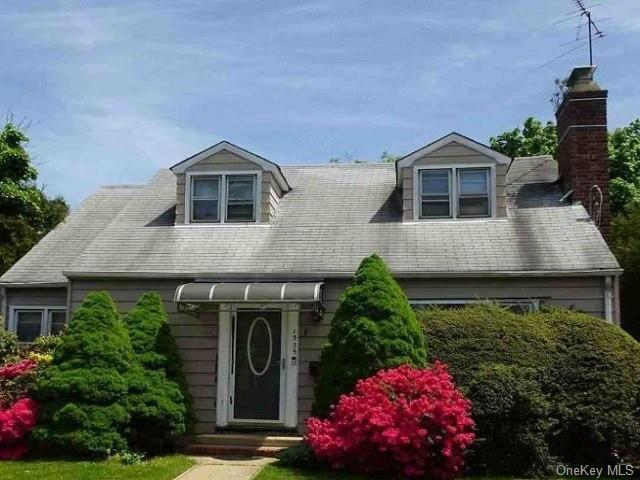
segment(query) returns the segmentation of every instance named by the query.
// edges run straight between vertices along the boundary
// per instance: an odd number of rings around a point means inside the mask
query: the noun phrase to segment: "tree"
[[[636,203],[628,208],[626,212],[617,216],[614,220],[612,226],[612,235],[613,239],[612,248],[624,272],[621,282],[621,301],[622,323],[624,328],[638,339],[640,339],[640,303],[637,297],[640,290],[640,204]]]
[[[406,364],[421,367],[425,364],[426,353],[424,347],[422,331],[403,291],[393,277],[380,257],[374,254],[362,261],[350,285],[342,295],[340,304],[332,320],[328,337],[329,343],[322,351],[318,381],[316,385],[313,411],[315,416],[325,416],[341,394],[351,391],[358,380],[368,377],[379,370]]]
[[[616,129],[609,135],[610,181],[611,210],[615,213],[624,211],[627,207],[640,202],[640,118],[631,122],[628,126]]]
[[[40,421],[33,434],[36,441],[45,449],[83,456],[104,457],[114,451],[127,449],[125,430],[132,418],[124,404],[129,391],[129,377],[136,362],[126,329],[109,295],[105,292],[94,292],[89,294],[75,312],[59,344],[54,352],[52,363],[43,373],[38,381],[36,395],[41,404]]]
[[[369,160],[360,159],[356,159],[349,155],[345,155],[345,158],[343,159],[339,157],[333,157],[329,159],[329,163],[333,164],[346,163],[353,163],[358,164],[365,163],[369,163]],[[385,150],[379,157],[377,163],[393,163],[401,157],[401,155],[391,154]]]
[[[124,316],[124,321],[129,333],[133,350],[144,369],[163,373],[169,381],[173,382],[179,386],[187,411],[187,423],[191,426],[195,420],[192,410],[192,400],[182,368],[183,366],[176,342],[171,332],[167,314],[159,295],[154,292],[148,292],[140,297],[135,307]]]
[[[27,252],[45,235],[67,216],[69,207],[61,196],[50,200],[41,189],[36,186],[37,172],[25,148],[28,138],[18,125],[8,122],[0,133],[0,275]]]
[[[557,144],[557,138],[555,125],[549,121],[545,124],[538,120],[532,117],[528,117],[524,122],[522,130],[517,127],[512,130],[503,132],[495,137],[490,137],[490,144],[491,148],[511,157],[522,156],[545,155],[554,155]]]

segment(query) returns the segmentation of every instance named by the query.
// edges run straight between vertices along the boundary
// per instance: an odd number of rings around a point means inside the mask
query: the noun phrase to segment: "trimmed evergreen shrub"
[[[471,461],[476,472],[498,472],[511,475],[547,475],[551,460],[547,440],[554,422],[549,416],[551,407],[548,397],[542,393],[539,378],[540,372],[534,369],[502,364],[488,364],[481,364],[470,380],[468,387],[468,396],[474,399],[473,417],[477,424],[479,433],[483,436],[474,446]]]
[[[418,314],[424,326],[429,359],[447,362],[455,379],[473,403],[479,438],[484,440],[476,445],[477,453],[471,460],[472,467],[498,473],[523,474],[542,471],[548,466],[540,440],[544,435],[549,453],[564,462],[578,464],[587,461],[591,465],[612,463],[616,453],[636,452],[640,444],[640,344],[618,327],[608,324],[601,319],[567,309],[549,308],[531,314],[517,315],[500,306],[489,304],[480,304],[457,310],[426,309]],[[505,438],[510,434],[524,452],[530,452],[528,469],[526,457],[514,460],[520,468],[519,472],[509,471],[503,459]],[[547,409],[551,429],[539,418]],[[496,428],[501,422],[505,431],[496,433]],[[536,435],[520,435],[528,429]],[[495,404],[498,396],[502,399],[498,409]]]
[[[310,469],[317,469],[323,467],[316,458],[312,448],[306,441],[304,441],[297,445],[291,446],[278,452],[276,456],[280,464],[290,467]]]
[[[123,317],[128,330],[134,352],[143,368],[149,371],[163,372],[168,380],[176,383],[180,389],[186,409],[186,430],[190,430],[195,422],[195,416],[193,412],[193,403],[183,371],[183,364],[174,338],[171,332],[168,317],[160,296],[154,292],[147,292],[140,297],[135,307]]]
[[[104,457],[115,450],[123,450],[127,446],[124,433],[131,417],[123,403],[129,390],[128,377],[136,363],[126,329],[116,310],[111,297],[105,292],[94,292],[89,294],[75,312],[55,352],[51,365],[44,370],[37,383],[36,396],[41,403],[39,422],[33,433],[34,438],[44,450],[65,455]]]
[[[381,369],[407,364],[419,367],[424,366],[426,357],[422,331],[403,291],[393,278],[381,258],[374,254],[362,261],[350,285],[341,296],[340,304],[332,320],[328,337],[329,343],[322,351],[318,380],[316,384],[313,410],[314,416],[323,416],[327,414],[331,405],[335,403],[341,394],[351,391],[358,380],[368,377]]]

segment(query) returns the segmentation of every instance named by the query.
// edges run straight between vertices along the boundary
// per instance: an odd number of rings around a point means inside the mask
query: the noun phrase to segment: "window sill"
[[[176,228],[211,228],[248,227],[264,227],[271,226],[271,223],[267,222],[232,222],[230,223],[198,223],[176,224],[172,225]]]

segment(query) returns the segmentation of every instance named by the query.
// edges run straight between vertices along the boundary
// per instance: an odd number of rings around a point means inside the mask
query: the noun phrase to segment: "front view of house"
[[[593,67],[575,68],[569,82],[569,92],[557,112],[559,148],[556,160],[551,155],[511,159],[463,135],[451,133],[390,164],[282,166],[228,142],[221,142],[155,175],[147,184],[104,187],[91,196],[2,277],[2,311],[9,327],[26,343],[39,335],[58,332],[89,291],[108,290],[122,313],[132,308],[142,292],[155,291],[162,295],[184,363],[189,387],[195,401],[198,433],[211,433],[222,427],[245,428],[300,429],[310,413],[317,363],[342,291],[362,259],[375,252],[383,258],[415,307],[434,305],[451,308],[487,298],[523,312],[551,303],[580,310],[619,324],[618,277],[622,273],[606,242],[609,230],[606,95],[593,80]]]

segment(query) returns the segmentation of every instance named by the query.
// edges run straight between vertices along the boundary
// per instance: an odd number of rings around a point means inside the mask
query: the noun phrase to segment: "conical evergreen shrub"
[[[422,330],[404,292],[395,280],[380,257],[374,254],[362,261],[350,285],[341,296],[340,304],[332,320],[328,338],[329,343],[322,351],[319,373],[315,389],[314,416],[325,416],[329,411],[330,406],[336,402],[340,395],[352,390],[357,380],[368,377],[380,369],[407,364],[419,367],[425,366],[426,356]]]
[[[174,338],[170,330],[167,314],[163,306],[160,296],[154,292],[149,292],[140,297],[135,307],[123,317],[128,329],[133,349],[141,365],[144,377],[134,378],[132,385],[138,385],[137,391],[129,400],[133,416],[131,432],[131,442],[141,449],[154,451],[170,446],[175,437],[182,434],[193,424],[192,401],[182,369],[182,361]],[[150,429],[154,430],[154,435],[150,435]]]
[[[33,436],[43,449],[65,455],[104,457],[114,451],[125,449],[127,445],[124,434],[131,417],[123,404],[129,391],[128,378],[136,363],[126,329],[116,310],[111,297],[105,292],[94,292],[89,294],[74,314],[59,344],[55,350],[52,363],[39,378],[36,389],[36,397],[41,403],[40,416]]]

